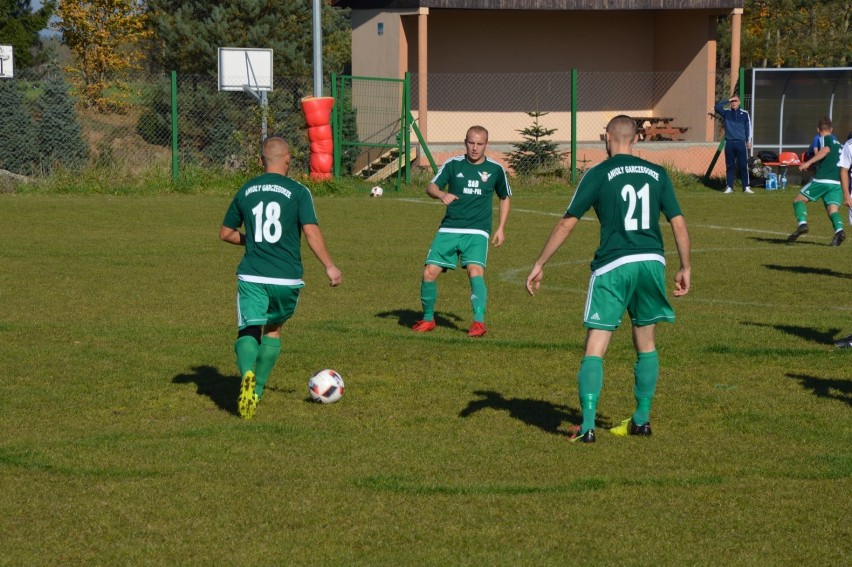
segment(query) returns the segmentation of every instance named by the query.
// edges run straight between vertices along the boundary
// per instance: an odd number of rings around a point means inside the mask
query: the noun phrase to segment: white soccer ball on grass
[[[308,383],[308,387],[310,395],[313,401],[326,404],[338,401],[343,395],[345,387],[344,382],[341,375],[334,370],[330,369],[324,369],[315,373],[310,379]]]
[[[371,197],[381,197],[383,194],[383,188],[379,186],[374,186],[371,190]]]

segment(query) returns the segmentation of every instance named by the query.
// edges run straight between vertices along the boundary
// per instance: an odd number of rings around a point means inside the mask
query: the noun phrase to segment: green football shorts
[[[819,180],[812,180],[801,189],[800,193],[806,197],[810,201],[816,201],[822,198],[825,206],[832,205],[841,206],[844,202],[842,191],[842,187],[839,182],[831,183],[820,182]]]
[[[286,321],[295,313],[302,285],[292,286],[256,283],[238,280],[237,310],[238,320],[238,326],[240,330],[249,326],[260,326],[268,324],[278,324]]]
[[[470,264],[475,264],[486,268],[489,240],[488,234],[483,231],[455,232],[449,232],[457,229],[440,229],[433,240],[424,263],[440,266],[445,269],[455,269],[460,258],[462,268]]]
[[[665,276],[665,265],[655,259],[624,264],[599,275],[592,274],[588,290],[583,323],[586,328],[613,330],[620,326],[624,312],[627,311],[634,326],[644,326],[664,321],[673,323],[675,319],[674,312],[666,297]]]

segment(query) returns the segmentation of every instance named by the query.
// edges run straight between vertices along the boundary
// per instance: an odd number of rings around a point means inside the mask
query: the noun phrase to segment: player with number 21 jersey
[[[638,261],[655,260],[665,264],[663,242],[659,222],[659,211],[669,220],[682,214],[672,183],[664,168],[629,154],[617,154],[589,170],[582,178],[565,214],[581,218],[590,208],[594,209],[600,221],[600,244],[591,263],[593,274],[603,273],[621,265]]]

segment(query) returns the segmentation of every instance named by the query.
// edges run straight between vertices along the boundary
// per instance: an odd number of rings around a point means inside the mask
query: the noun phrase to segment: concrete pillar
[[[739,78],[739,69],[741,65],[741,59],[740,55],[741,47],[741,32],[743,8],[735,8],[732,14],[731,37],[731,48],[730,91],[729,96],[734,93],[735,85]]]
[[[418,119],[417,124],[424,140],[428,142],[427,125],[428,103],[428,21],[429,8],[419,8],[418,13]],[[424,167],[429,164],[421,150],[419,158],[419,166]]]

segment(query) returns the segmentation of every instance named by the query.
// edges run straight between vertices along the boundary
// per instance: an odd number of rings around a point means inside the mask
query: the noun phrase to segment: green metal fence
[[[606,156],[600,137],[607,120],[617,113],[627,113],[645,122],[646,137],[636,146],[642,157],[686,171],[705,173],[719,143],[720,133],[710,117],[713,102],[727,95],[726,75],[699,77],[676,73],[574,72],[502,74],[496,73],[428,75],[428,141],[419,132],[419,77],[385,78],[332,75],[326,87],[336,101],[332,118],[334,137],[334,176],[358,175],[395,180],[397,185],[410,181],[415,152],[420,165],[434,165],[462,152],[465,130],[475,123],[490,129],[489,156],[506,164],[530,121],[529,112],[540,110],[542,127],[556,131],[550,138],[559,145],[560,175],[575,181],[580,173]],[[108,175],[138,176],[154,169],[168,173],[174,180],[191,179],[193,169],[255,172],[264,116],[268,119],[268,133],[282,135],[290,141],[293,155],[291,170],[295,175],[308,174],[309,148],[300,99],[313,93],[310,77],[276,77],[265,114],[250,95],[240,92],[218,92],[216,77],[168,73],[136,76],[130,83],[134,92],[123,112],[103,113],[72,104],[52,110],[51,104],[59,100],[50,86],[50,73],[23,72],[0,82],[0,151],[0,169],[35,178],[51,176],[58,168],[109,169]],[[60,125],[78,124],[79,129],[67,128],[67,137],[81,136],[82,153],[74,148],[74,162],[65,166],[54,157],[67,155],[58,136],[41,136],[44,132],[58,133],[50,118]],[[713,164],[708,173],[719,175],[719,165]],[[68,94],[74,101],[74,88],[68,84]]]

